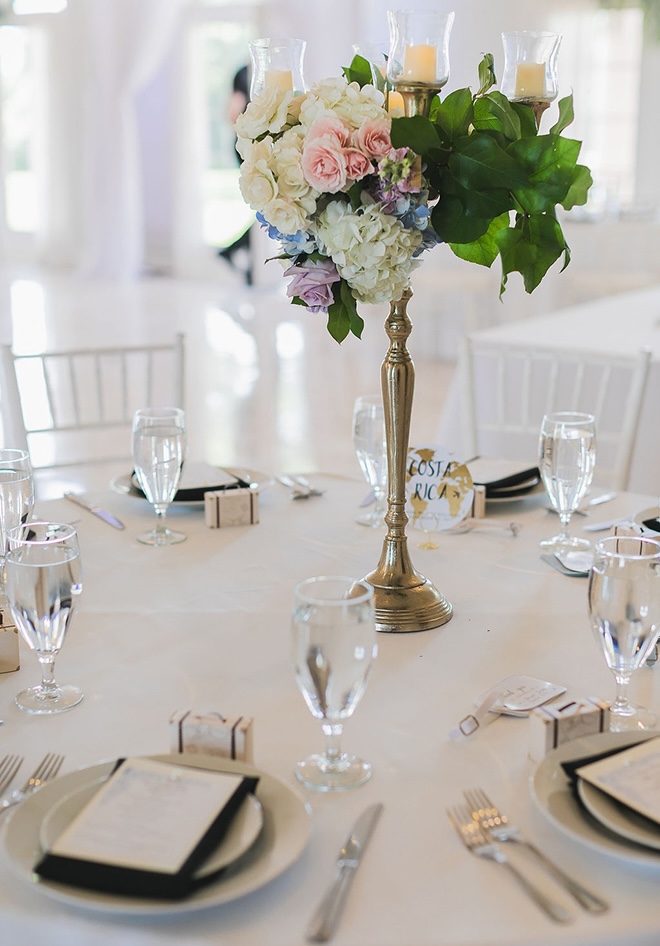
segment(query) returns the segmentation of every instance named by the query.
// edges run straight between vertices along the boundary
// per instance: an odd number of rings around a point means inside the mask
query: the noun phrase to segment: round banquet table
[[[318,475],[314,482],[325,489],[324,496],[292,502],[285,488],[273,482],[262,485],[258,525],[216,529],[206,528],[202,506],[172,506],[169,519],[189,536],[184,544],[158,550],[138,544],[136,535],[152,522],[153,512],[144,500],[108,490],[90,496],[127,525],[122,533],[63,499],[37,503],[38,516],[78,523],[84,570],[84,592],[56,668],[57,680],[79,684],[86,696],[75,710],[51,717],[29,717],[12,705],[15,692],[39,678],[36,658],[21,643],[21,670],[0,675],[0,753],[24,754],[24,777],[48,750],[66,754],[63,774],[105,759],[169,752],[169,717],[178,709],[210,710],[254,717],[254,764],[300,791],[311,811],[311,839],[295,864],[269,884],[235,901],[180,915],[132,917],[90,911],[54,901],[16,875],[4,850],[0,865],[0,937],[3,943],[94,944],[209,943],[224,946],[292,946],[304,943],[307,921],[333,876],[334,858],[353,820],[370,802],[383,801],[385,810],[355,880],[335,941],[338,946],[507,946],[541,944],[645,944],[659,941],[660,921],[656,901],[660,862],[643,865],[604,855],[558,830],[534,805],[529,791],[528,719],[500,717],[469,738],[451,739],[450,733],[484,691],[511,673],[526,674],[566,686],[566,699],[613,696],[614,684],[588,624],[585,580],[564,577],[540,560],[538,541],[559,525],[540,495],[488,506],[488,518],[500,523],[462,534],[438,535],[437,549],[420,548],[427,536],[409,527],[408,543],[415,566],[443,591],[455,607],[452,620],[444,627],[419,633],[378,635],[379,651],[363,701],[345,727],[344,747],[370,760],[374,775],[364,787],[345,793],[313,793],[296,784],[293,763],[321,746],[322,734],[295,686],[290,657],[290,612],[294,582],[314,574],[366,575],[378,562],[384,530],[364,528],[353,521],[365,489],[362,481]],[[463,847],[446,817],[446,807],[461,800],[464,788],[483,787],[548,854],[611,901],[611,912],[601,917],[586,914],[553,885],[552,890],[575,914],[571,924],[553,925],[498,866],[471,856]],[[614,501],[591,511],[590,521],[633,514],[652,505],[650,497],[623,493]],[[659,669],[643,668],[634,684],[635,696],[660,712]],[[506,526],[514,520],[521,526],[517,537]]]

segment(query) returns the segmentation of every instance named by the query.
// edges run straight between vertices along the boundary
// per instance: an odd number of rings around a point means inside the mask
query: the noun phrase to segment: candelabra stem
[[[405,511],[407,459],[414,388],[414,366],[406,345],[412,326],[407,313],[407,305],[413,293],[407,289],[400,301],[392,302],[385,327],[390,343],[381,371],[381,379],[387,443],[388,487],[388,511],[385,517],[387,531],[378,567],[365,578],[373,587],[377,630],[384,632],[405,632],[426,630],[446,623],[452,618],[452,606],[430,581],[416,571],[409,556],[406,534],[407,515]]]

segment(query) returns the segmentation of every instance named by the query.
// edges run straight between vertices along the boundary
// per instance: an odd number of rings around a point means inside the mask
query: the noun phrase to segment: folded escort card
[[[35,872],[43,878],[80,887],[115,893],[166,899],[182,899],[197,886],[193,874],[219,844],[246,795],[255,790],[258,778],[140,758],[123,760],[107,781],[58,838],[35,867]]]
[[[660,825],[660,736],[648,740],[610,756],[577,768],[576,775],[612,797],[616,800]]]

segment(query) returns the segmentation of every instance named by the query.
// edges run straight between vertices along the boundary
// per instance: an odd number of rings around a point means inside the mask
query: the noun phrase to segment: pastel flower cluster
[[[419,253],[438,241],[430,224],[427,187],[422,174],[421,159],[409,148],[394,149],[391,140],[391,119],[384,106],[384,94],[372,86],[335,78],[324,80],[301,96],[269,87],[254,98],[235,125],[242,162],[240,181],[241,193],[271,237],[279,241],[286,264],[285,276],[291,277],[287,295],[314,311],[336,310],[356,316],[355,302],[380,303],[398,300],[407,287]]]

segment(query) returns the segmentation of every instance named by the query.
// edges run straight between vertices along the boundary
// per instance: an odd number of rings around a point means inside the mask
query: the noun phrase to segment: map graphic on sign
[[[450,528],[469,516],[472,508],[474,493],[472,477],[465,463],[458,460],[447,449],[431,447],[409,448],[407,460],[406,485],[406,511],[413,526],[428,531],[442,531]]]

